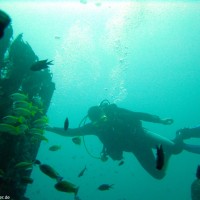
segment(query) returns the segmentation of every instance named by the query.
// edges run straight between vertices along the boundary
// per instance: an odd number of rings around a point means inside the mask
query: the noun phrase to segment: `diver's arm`
[[[71,128],[66,129],[68,130],[64,130],[64,128],[54,127],[47,127],[46,130],[57,134],[60,135],[70,137],[78,136],[91,135],[95,135],[96,131],[95,127],[90,124],[86,124],[88,125],[84,125],[83,127],[71,129]]]
[[[134,114],[138,117],[137,118],[143,121],[151,122],[156,123],[165,124],[163,125],[168,125],[173,123],[173,119],[169,119],[169,118],[162,119],[158,116],[157,115],[153,115],[146,113],[137,112]]]
[[[167,119],[162,119],[158,116],[156,115],[152,115],[147,113],[137,112],[130,111],[126,109],[120,108],[119,109],[120,113],[125,116],[129,118],[137,119],[140,120],[150,122],[163,124],[168,125],[173,123],[173,120],[171,119],[165,118]]]

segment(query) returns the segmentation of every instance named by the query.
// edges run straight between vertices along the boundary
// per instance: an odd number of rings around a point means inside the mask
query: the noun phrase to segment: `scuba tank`
[[[103,161],[104,162],[108,160],[108,156],[106,152],[105,146],[103,144],[103,148],[100,154],[100,156],[94,156],[88,149],[85,141],[85,137],[83,136],[82,135],[83,141],[83,143],[87,153],[92,157],[96,159],[99,159]],[[102,111],[103,114],[105,109],[105,108],[109,106],[110,104],[110,102],[106,99],[105,99],[100,102],[99,107]],[[99,120],[95,122],[92,123],[97,126],[103,121],[107,121],[107,117],[104,113]],[[88,115],[87,115],[80,121],[79,125],[79,129],[80,127],[85,125],[87,120],[88,120]]]

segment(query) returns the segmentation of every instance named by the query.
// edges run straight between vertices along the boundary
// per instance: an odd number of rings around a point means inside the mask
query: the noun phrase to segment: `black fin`
[[[164,152],[162,146],[162,145],[156,147],[157,152],[156,163],[156,167],[158,170],[162,170],[162,169],[164,165],[164,158],[165,160],[164,156]]]
[[[68,118],[66,118],[64,124],[64,130],[67,131],[69,125],[69,121]]]
[[[200,165],[197,166],[196,174],[196,178],[199,179],[200,179]]]

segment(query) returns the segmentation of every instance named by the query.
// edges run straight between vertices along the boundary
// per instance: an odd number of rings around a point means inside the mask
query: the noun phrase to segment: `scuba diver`
[[[59,135],[72,137],[77,136],[96,135],[100,140],[103,144],[103,149],[101,155],[101,160],[106,160],[107,156],[111,157],[114,160],[122,161],[123,157],[123,152],[128,152],[132,153],[137,159],[143,168],[152,176],[157,179],[162,179],[165,175],[166,166],[170,156],[173,154],[179,154],[183,150],[187,150],[196,153],[200,153],[200,146],[194,150],[192,145],[188,146],[184,144],[182,138],[184,134],[180,130],[174,140],[171,140],[167,138],[152,132],[142,127],[142,121],[157,123],[165,125],[169,125],[173,123],[173,119],[162,119],[158,116],[140,112],[135,112],[119,107],[115,104],[110,104],[108,100],[103,100],[99,106],[94,106],[89,108],[88,113],[81,122],[79,127],[73,129],[69,128],[66,130],[62,128],[54,127],[47,127],[46,130],[52,132],[59,134]],[[87,117],[92,122],[86,123]],[[154,153],[157,148],[157,157]]]

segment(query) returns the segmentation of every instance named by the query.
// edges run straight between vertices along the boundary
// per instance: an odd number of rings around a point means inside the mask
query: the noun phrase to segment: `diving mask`
[[[108,117],[104,114],[97,120],[92,122],[93,125],[98,127],[98,125],[99,127],[101,123],[102,124],[104,122],[108,121]]]

